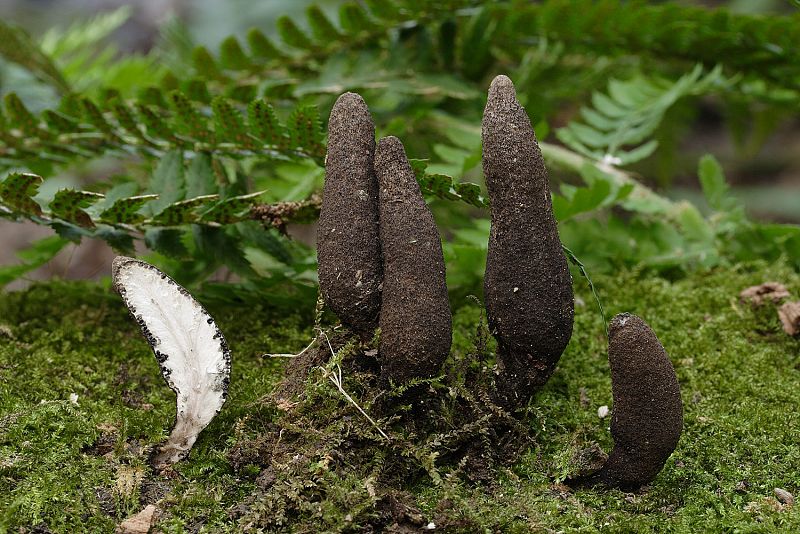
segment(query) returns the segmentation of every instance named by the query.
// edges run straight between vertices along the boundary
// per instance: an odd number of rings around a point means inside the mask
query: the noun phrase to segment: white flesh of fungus
[[[113,263],[113,283],[132,315],[139,324],[158,361],[167,384],[177,394],[177,408],[175,425],[167,441],[160,449],[154,460],[155,467],[164,467],[180,460],[186,456],[200,433],[220,410],[226,399],[230,372],[230,351],[215,322],[202,306],[181,286],[153,266],[141,261],[125,257],[117,257]]]

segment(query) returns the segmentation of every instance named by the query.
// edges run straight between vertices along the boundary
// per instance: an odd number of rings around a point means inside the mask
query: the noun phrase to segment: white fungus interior
[[[143,320],[152,337],[150,341],[154,350],[167,358],[159,364],[170,387],[177,393],[177,412],[176,425],[170,440],[173,445],[181,445],[187,448],[191,447],[200,431],[210,422],[223,405],[225,398],[225,380],[230,372],[223,348],[223,341],[213,320],[187,292],[153,267],[134,260],[121,264],[116,272],[115,282],[124,289],[123,297],[134,316]]]

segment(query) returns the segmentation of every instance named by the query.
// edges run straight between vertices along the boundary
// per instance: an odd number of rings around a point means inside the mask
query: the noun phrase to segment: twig
[[[292,358],[299,357],[312,347],[316,342],[318,338],[314,338],[305,348],[298,353],[294,354],[290,353],[266,353],[261,355],[261,357],[280,358]]]
[[[381,429],[378,425],[343,388],[342,372],[341,367],[337,362],[337,372],[330,372],[323,368],[323,373],[336,387],[341,394],[364,416],[385,439],[390,440],[389,436]],[[323,331],[322,334],[327,342],[332,355],[335,356],[335,353],[328,337]]]
[[[326,376],[337,388],[340,393],[365,417],[385,439],[389,440],[389,437],[377,424],[355,401],[344,389],[342,385],[342,371],[340,365],[337,363],[337,372],[334,373],[323,370]]]

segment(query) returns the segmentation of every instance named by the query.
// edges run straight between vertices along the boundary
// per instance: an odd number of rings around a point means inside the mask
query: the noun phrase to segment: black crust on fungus
[[[553,212],[547,173],[529,118],[517,100],[512,82],[505,76],[497,76],[491,84],[482,124],[483,165],[491,206],[491,225],[484,285],[486,310],[490,329],[498,342],[498,402],[511,409],[526,403],[535,390],[548,380],[571,337],[574,313],[572,280],[561,244]]]
[[[436,375],[449,353],[452,339],[451,316],[445,277],[445,268],[440,237],[432,214],[426,204],[401,142],[396,137],[388,137],[380,140],[375,156],[375,168],[380,187],[380,235],[384,258],[383,267],[384,279],[380,323],[381,333],[379,349],[383,379],[401,383],[417,378],[428,378]]]
[[[141,316],[126,297],[126,289],[118,281],[120,272],[125,265],[136,264],[157,273],[171,285],[175,286],[180,293],[194,301],[207,321],[215,326],[214,339],[219,339],[220,346],[227,369],[230,369],[231,361],[231,353],[228,345],[224,337],[210,315],[200,303],[184,288],[170,277],[146,262],[125,256],[117,256],[112,263],[112,273],[113,287],[122,298],[131,315],[140,327],[143,335],[153,351],[154,355],[158,362],[164,379],[168,386],[177,394],[179,393],[170,380],[171,370],[163,366],[170,355],[160,352],[157,348],[161,341],[150,332]],[[227,400],[230,380],[229,372],[222,377],[222,395],[223,401]]]
[[[368,109],[362,98],[354,93],[344,93],[337,100],[331,112],[328,129],[329,134],[326,161],[326,175],[317,235],[318,266],[319,282],[325,301],[344,324],[351,328],[363,338],[371,338],[377,325],[381,302],[382,265],[378,223],[378,189],[373,166],[375,147],[375,128]]]
[[[572,485],[602,485],[627,489],[635,489],[653,481],[678,444],[683,425],[683,409],[677,377],[667,353],[650,327],[640,317],[625,313],[616,316],[611,323],[609,333],[609,359],[612,381],[613,409],[611,427],[614,446],[604,466],[595,474],[575,480]]]

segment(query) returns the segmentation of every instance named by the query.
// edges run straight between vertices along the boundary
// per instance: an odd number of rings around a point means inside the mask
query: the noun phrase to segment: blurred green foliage
[[[274,28],[256,28],[226,37],[216,48],[196,44],[185,26],[175,19],[164,24],[157,46],[145,54],[121,54],[108,38],[131,14],[127,8],[34,37],[9,22],[0,22],[0,73],[15,72],[0,79],[4,99],[0,119],[0,216],[51,226],[60,237],[35,244],[25,265],[34,269],[65,242],[96,237],[129,254],[138,240],[150,250],[150,258],[185,284],[199,284],[221,270],[238,275],[227,290],[232,299],[271,295],[292,299],[314,290],[315,260],[313,248],[285,236],[286,224],[313,222],[324,174],[325,119],[335,98],[344,91],[360,92],[372,109],[379,135],[395,134],[404,141],[442,229],[450,289],[459,295],[480,290],[488,231],[488,214],[480,169],[480,119],[489,80],[500,72],[511,76],[530,115],[553,176],[554,205],[563,242],[592,273],[636,265],[668,276],[746,260],[783,258],[800,270],[800,227],[753,222],[727,187],[722,168],[711,155],[700,160],[697,174],[709,208],[672,200],[645,184],[656,181],[638,173],[650,159],[669,158],[677,143],[667,141],[689,128],[692,115],[678,112],[685,103],[708,98],[727,112],[734,137],[752,139],[751,126],[758,123],[761,141],[800,109],[800,13],[751,15],[679,4],[596,0],[524,2],[368,0],[311,5],[303,16],[280,16]],[[83,176],[100,160],[120,170],[112,178],[86,183],[82,192],[37,187],[67,173]],[[5,282],[25,269],[3,272]]]

